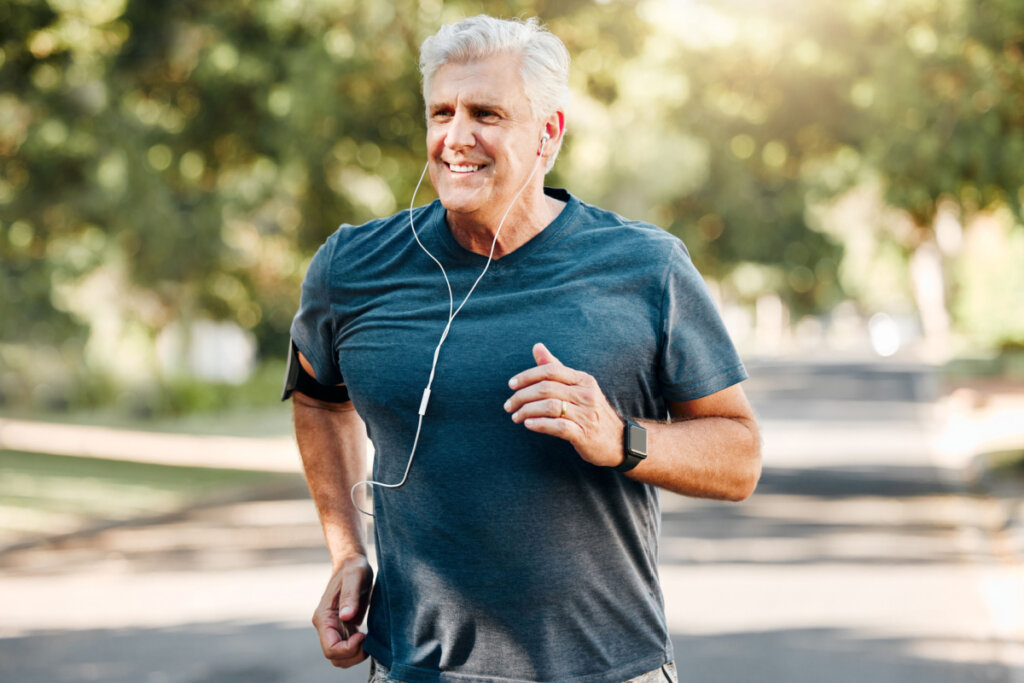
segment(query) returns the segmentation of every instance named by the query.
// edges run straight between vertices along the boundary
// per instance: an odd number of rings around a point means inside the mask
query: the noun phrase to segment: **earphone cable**
[[[495,232],[484,268],[478,276],[457,309],[453,310],[454,306],[453,290],[445,269],[441,263],[425,246],[420,239],[416,230],[413,217],[413,208],[416,196],[429,167],[429,158],[412,193],[408,210],[410,227],[418,245],[431,258],[441,271],[449,294],[449,314],[447,322],[434,352],[429,377],[421,399],[416,431],[404,473],[400,481],[390,484],[370,479],[360,481],[354,484],[350,490],[350,498],[357,511],[372,518],[374,514],[361,508],[356,500],[356,491],[359,486],[379,487],[393,489],[401,488],[407,481],[416,452],[432,384],[434,379],[441,349],[449,334],[453,321],[465,305],[488,270],[492,261],[498,238],[511,209],[531,181],[543,157],[538,154],[538,159],[523,185],[512,199],[505,211]]]

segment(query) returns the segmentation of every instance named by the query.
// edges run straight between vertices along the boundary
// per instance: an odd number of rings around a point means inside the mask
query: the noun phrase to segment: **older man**
[[[443,28],[420,49],[427,115],[427,167],[439,201],[361,226],[344,225],[322,246],[310,265],[291,335],[306,378],[294,395],[295,427],[309,484],[321,518],[334,570],[314,618],[325,656],[342,668],[373,657],[372,677],[382,681],[674,681],[673,656],[657,574],[658,488],[695,496],[740,500],[752,493],[760,472],[758,427],[739,383],[747,376],[682,242],[657,227],[627,220],[542,184],[564,136],[569,56],[560,41],[536,23],[477,17]],[[359,515],[349,492],[364,476],[364,424],[375,446],[373,507],[378,572],[374,586]],[[358,630],[368,609],[367,632]]]

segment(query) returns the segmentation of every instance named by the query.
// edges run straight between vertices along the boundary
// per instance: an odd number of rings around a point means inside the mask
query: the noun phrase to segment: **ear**
[[[541,155],[547,158],[554,154],[560,148],[565,130],[565,116],[563,111],[559,110],[550,116],[545,118],[543,122],[544,126],[542,130],[542,135],[547,134],[549,138],[541,151]]]

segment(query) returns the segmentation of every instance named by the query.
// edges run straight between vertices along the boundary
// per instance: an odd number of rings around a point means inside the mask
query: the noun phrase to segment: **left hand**
[[[594,377],[586,373],[564,366],[542,343],[533,346],[533,355],[537,365],[517,374],[508,383],[515,392],[504,405],[506,412],[511,413],[514,422],[523,424],[529,430],[568,440],[584,460],[598,466],[615,467],[624,461],[623,440],[624,422],[608,402]]]

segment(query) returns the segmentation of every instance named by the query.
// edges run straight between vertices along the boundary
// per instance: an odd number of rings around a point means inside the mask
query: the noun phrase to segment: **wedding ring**
[[[561,418],[565,418],[566,416],[566,402],[565,400],[561,400],[561,411],[559,417]]]

